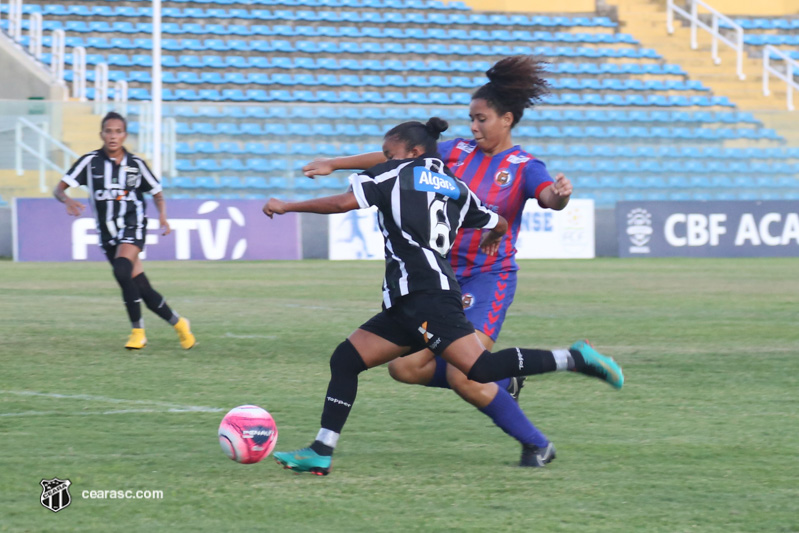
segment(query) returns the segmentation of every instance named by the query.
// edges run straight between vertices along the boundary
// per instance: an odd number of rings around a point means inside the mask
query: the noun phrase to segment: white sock
[[[574,365],[571,354],[568,349],[557,349],[552,351],[557,367],[557,371],[567,370]]]
[[[315,440],[320,442],[331,448],[335,449],[337,442],[339,438],[340,434],[327,429],[321,428],[318,433]]]

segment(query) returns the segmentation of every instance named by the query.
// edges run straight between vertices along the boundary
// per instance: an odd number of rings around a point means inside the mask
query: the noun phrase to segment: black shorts
[[[110,241],[103,242],[101,246],[109,262],[113,263],[117,249],[120,244],[132,244],[137,247],[142,251],[144,250],[146,230],[133,226],[126,226],[123,230],[119,232],[116,238]]]
[[[439,355],[453,342],[474,332],[474,327],[467,319],[464,313],[460,293],[453,291],[430,290],[415,292],[401,298],[390,308],[374,316],[360,327],[399,346],[410,346],[410,354],[426,348]]]

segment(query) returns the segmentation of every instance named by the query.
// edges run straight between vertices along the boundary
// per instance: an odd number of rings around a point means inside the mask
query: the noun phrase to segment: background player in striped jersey
[[[310,447],[290,452],[275,452],[275,459],[286,468],[326,475],[330,470],[333,452],[356,397],[359,373],[407,354],[425,348],[442,357],[474,381],[486,383],[504,378],[563,370],[573,370],[605,380],[616,388],[622,388],[624,379],[620,367],[611,359],[600,354],[582,340],[570,348],[555,351],[512,348],[493,353],[486,350],[463,311],[460,288],[447,257],[460,227],[489,229],[480,236],[479,246],[487,256],[496,255],[509,225],[503,217],[485,207],[463,181],[456,178],[438,156],[436,141],[447,125],[439,119],[431,119],[426,125],[416,122],[401,123],[386,134],[383,146],[386,161],[364,172],[350,176],[351,190],[343,194],[300,202],[284,202],[272,197],[263,208],[267,216],[289,212],[338,213],[374,206],[378,208],[378,222],[385,239],[385,275],[383,285],[383,311],[362,325],[336,348],[330,359],[331,377],[325,399],[320,431]]]
[[[132,331],[125,349],[143,349],[147,343],[140,306],[142,299],[149,309],[175,327],[182,348],[190,349],[196,342],[188,320],[174,312],[159,293],[152,288],[144,272],[139,254],[144,248],[147,225],[145,193],[150,193],[159,212],[159,220],[163,236],[170,233],[161,184],[142,159],[128,152],[124,147],[127,132],[125,118],[111,111],[102,119],[100,136],[103,141],[103,147],[82,156],[56,186],[53,196],[66,205],[67,214],[79,217],[86,206],[67,195],[65,191],[70,187],[85,186],[88,190],[102,249],[113,268],[114,275],[122,290],[122,295],[132,326]]]
[[[438,148],[443,160],[459,179],[464,181],[485,205],[508,220],[511,228],[500,244],[497,256],[488,256],[479,249],[480,231],[464,228],[454,240],[450,260],[463,293],[466,316],[476,327],[478,336],[488,350],[493,347],[515,293],[518,267],[515,260],[515,244],[525,203],[534,197],[542,207],[560,210],[567,206],[572,190],[571,182],[560,173],[554,181],[543,163],[512,142],[512,130],[522,117],[525,110],[548,92],[542,63],[529,56],[512,56],[499,61],[486,73],[489,81],[473,94],[469,112],[474,139],[456,139],[439,143]],[[547,438],[532,424],[506,390],[507,382],[483,384],[468,380],[464,374],[428,350],[392,361],[389,365],[390,374],[398,381],[435,387],[450,387],[464,399],[490,417],[502,429],[522,444],[521,466],[543,466],[555,457],[554,448]],[[312,162],[303,169],[307,176],[324,175],[338,169],[371,167],[385,159],[382,153],[375,153]]]

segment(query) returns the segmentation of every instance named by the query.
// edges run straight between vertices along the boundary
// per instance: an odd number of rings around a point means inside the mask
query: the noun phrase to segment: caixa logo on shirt
[[[131,199],[135,199],[135,192],[118,189],[109,189],[107,190],[96,190],[94,193],[94,199],[97,201],[118,200],[117,201],[121,200],[131,192]]]
[[[145,251],[174,245],[174,251],[167,258],[180,260],[197,259],[213,260],[230,259],[241,259],[247,251],[248,243],[243,233],[236,238],[238,232],[246,227],[245,216],[239,208],[234,206],[223,207],[218,201],[205,201],[198,207],[194,216],[185,216],[189,213],[169,217],[169,223],[173,233],[167,237],[160,236],[157,214],[149,213]],[[99,242],[94,220],[90,218],[79,218],[72,223],[72,259],[83,260],[87,259],[89,246],[96,246]],[[170,213],[176,212],[171,209]]]

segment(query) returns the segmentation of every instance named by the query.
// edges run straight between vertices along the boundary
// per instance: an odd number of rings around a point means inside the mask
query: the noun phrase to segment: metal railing
[[[64,83],[65,47],[65,33],[63,29],[55,29],[52,33],[51,60],[51,73],[55,78],[58,83]]]
[[[82,46],[77,46],[73,48],[72,60],[73,80],[73,97],[81,101],[86,101],[86,83],[87,79],[86,58],[86,49]]]
[[[174,117],[165,117],[163,120],[163,148],[162,152],[163,162],[162,174],[171,177],[177,177],[176,160],[176,148],[177,144],[176,121]]]
[[[125,116],[127,115],[128,89],[128,82],[125,80],[117,80],[114,85],[114,98],[115,106],[118,112]]]
[[[48,169],[64,173],[68,172],[70,161],[79,157],[76,153],[48,133],[49,124],[45,121],[37,124],[24,117],[18,117],[16,122],[15,141],[15,162],[16,172],[18,176],[24,175],[23,152],[31,155],[38,161],[39,171],[39,188],[42,193],[47,193],[46,173]],[[61,167],[47,156],[51,146],[61,150],[63,155]],[[24,143],[23,134],[26,128],[38,135],[35,147]]]
[[[30,22],[29,27],[29,44],[28,49],[30,54],[38,60],[41,61],[42,54],[43,34],[43,25],[42,14],[38,12],[31,14],[29,18]]]
[[[22,35],[22,0],[9,0],[9,12],[8,17],[9,21],[8,34],[15,42],[20,42]]]
[[[95,67],[95,75],[94,86],[95,90],[94,95],[94,114],[103,115],[107,112],[107,104],[109,97],[108,63],[102,63],[98,63]]]
[[[744,29],[732,20],[701,0],[691,0],[689,12],[675,5],[674,0],[667,0],[667,29],[670,35],[674,33],[674,15],[678,14],[690,22],[691,39],[691,48],[695,50],[698,48],[697,35],[697,28],[702,28],[712,35],[712,56],[715,64],[720,64],[721,60],[718,53],[718,42],[720,41],[734,49],[737,55],[737,74],[740,80],[744,80],[746,76],[743,72],[744,38]],[[719,32],[719,20],[723,20],[735,30],[736,36],[734,40],[730,40]],[[707,25],[698,16],[698,6],[702,6],[711,13],[711,26]]]
[[[177,135],[176,130],[176,120],[172,117],[164,117],[161,122],[162,126],[161,149],[161,174],[168,176],[173,177],[177,176],[176,161]],[[147,159],[152,162],[155,156],[153,150],[155,139],[153,134],[154,126],[153,110],[151,106],[141,106],[139,118],[140,127],[138,141],[138,151]]]
[[[794,78],[794,73],[799,74],[799,62],[795,61],[787,54],[771,45],[766,45],[763,50],[763,94],[768,97],[771,93],[769,87],[769,82],[770,74],[786,82],[786,98],[787,108],[792,111],[795,109],[793,101],[793,90],[799,91],[799,85]],[[784,61],[785,69],[784,73],[774,67],[771,63],[772,56],[776,56]]]

